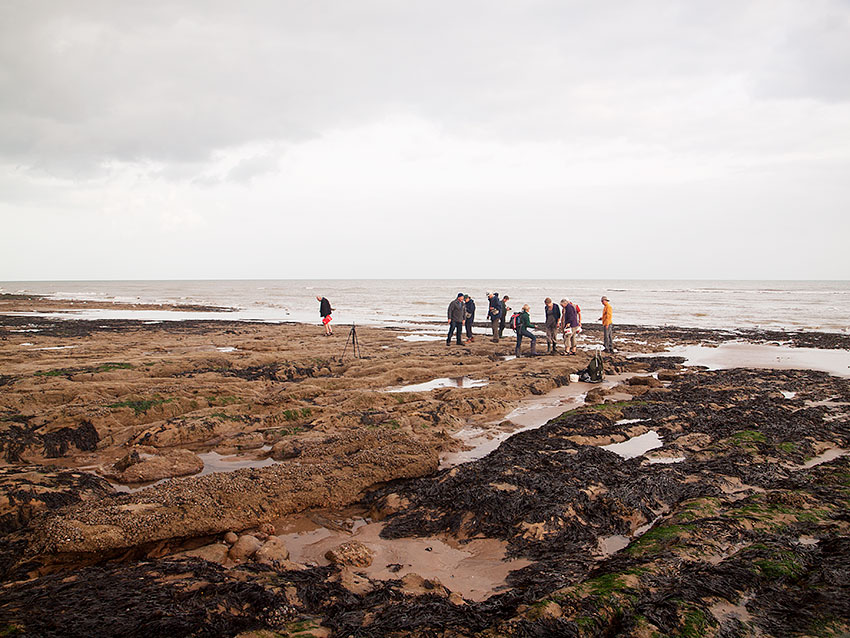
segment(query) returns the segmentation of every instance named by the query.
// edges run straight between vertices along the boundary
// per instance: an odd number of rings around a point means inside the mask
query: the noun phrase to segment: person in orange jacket
[[[613,342],[613,338],[612,334],[613,330],[613,322],[612,318],[613,312],[612,308],[607,297],[603,296],[601,299],[603,306],[603,311],[600,320],[602,322],[603,332],[603,339],[604,351],[610,353],[614,353]]]

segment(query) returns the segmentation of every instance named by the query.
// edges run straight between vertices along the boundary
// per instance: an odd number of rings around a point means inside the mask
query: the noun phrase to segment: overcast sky
[[[0,0],[0,280],[97,279],[412,277],[850,279],[850,0],[547,1],[261,1]]]

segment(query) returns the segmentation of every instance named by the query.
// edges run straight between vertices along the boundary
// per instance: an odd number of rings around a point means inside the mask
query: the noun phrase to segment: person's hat
[[[602,299],[602,301],[609,301],[609,299],[605,296],[603,296]]]
[[[460,298],[464,297],[464,293],[460,292],[457,295],[458,298]]]

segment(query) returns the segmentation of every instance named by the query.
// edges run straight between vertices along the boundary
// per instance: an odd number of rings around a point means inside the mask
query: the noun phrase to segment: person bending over
[[[316,298],[320,303],[320,315],[322,319],[322,325],[324,326],[325,336],[331,336],[333,333],[330,324],[332,320],[331,314],[333,310],[329,301],[324,296],[317,296]]]

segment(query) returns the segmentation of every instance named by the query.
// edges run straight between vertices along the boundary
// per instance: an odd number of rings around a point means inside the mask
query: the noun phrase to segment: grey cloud
[[[630,137],[654,143],[680,134],[674,117],[657,131],[657,105],[686,100],[697,88],[762,64],[759,45],[785,31],[795,3],[736,3],[626,2],[592,6],[582,2],[539,1],[527,3],[460,2],[402,3],[386,0],[356,2],[122,2],[67,0],[61,3],[7,2],[0,10],[0,152],[6,161],[55,171],[84,173],[108,161],[148,161],[197,167],[219,149],[256,142],[307,140],[330,129],[351,126],[397,112],[416,114],[465,135],[575,141]],[[823,71],[810,80],[823,89],[845,65],[817,65],[824,56],[815,52],[809,61]],[[844,51],[836,34],[825,53]],[[233,173],[235,178],[254,170],[247,165]],[[800,31],[797,36],[803,45],[811,35]],[[786,10],[772,19],[774,5]],[[809,77],[802,61],[799,77]]]
[[[804,23],[793,29],[782,43],[758,79],[756,90],[760,96],[775,98],[804,98],[830,102],[841,102],[850,100],[850,3],[844,2],[826,15],[816,15],[812,22]]]

